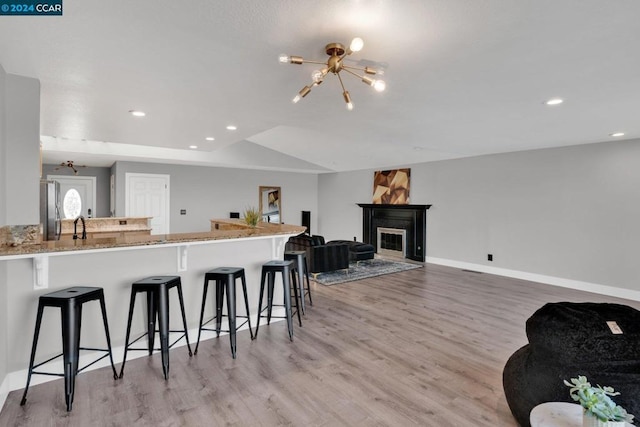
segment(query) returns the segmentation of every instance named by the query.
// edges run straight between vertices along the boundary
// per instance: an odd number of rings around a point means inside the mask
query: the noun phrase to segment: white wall
[[[39,156],[40,130],[39,124],[40,118],[40,82],[35,79],[10,74],[6,74],[5,93],[5,125],[6,129],[5,156],[5,182],[7,186],[4,201],[6,205],[6,223],[11,225],[16,224],[39,224],[39,179],[40,175]]]
[[[139,173],[168,174],[170,178],[171,223],[170,228],[171,233],[210,231],[210,218],[228,218],[231,211],[242,213],[248,206],[259,207],[258,186],[281,186],[282,220],[286,224],[301,225],[301,210],[308,210],[312,212],[312,228],[317,228],[317,175],[309,174],[193,166],[124,162],[117,162],[112,171],[116,177],[116,216],[125,216],[125,175],[132,172]],[[186,209],[187,215],[180,215],[180,209]]]
[[[427,257],[458,261],[640,291],[636,258],[640,251],[640,139],[478,157],[411,165],[411,204],[433,204],[427,215]],[[361,209],[354,203],[371,201],[373,170],[323,175],[319,177],[320,233],[331,239],[362,237]],[[494,254],[494,262],[487,262],[487,253]]]
[[[38,80],[5,73],[0,65],[0,225],[29,224],[39,224],[39,136],[40,86]],[[0,326],[0,370],[0,406],[5,402],[7,388],[5,380],[8,370],[8,356],[9,348],[5,325],[7,321],[9,273],[5,263],[0,261]],[[22,285],[11,283],[15,286]]]
[[[0,167],[0,226],[6,225],[7,206],[6,201],[6,191],[9,181],[7,176],[6,157],[6,151],[7,147],[6,138],[6,105],[7,101],[6,94],[6,73],[0,64]]]
[[[0,64],[0,226],[6,225],[6,192],[7,180],[5,163],[6,159],[5,111],[6,97],[6,73]],[[8,392],[8,388],[5,382],[5,378],[8,372],[7,360],[8,356],[8,349],[6,328],[3,326],[0,329],[0,408],[1,410]],[[7,278],[6,263],[0,261],[0,325],[6,325],[7,321]]]

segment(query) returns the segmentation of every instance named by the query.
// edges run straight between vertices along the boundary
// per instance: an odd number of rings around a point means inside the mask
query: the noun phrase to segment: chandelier
[[[307,63],[323,65],[321,69],[313,71],[312,76],[313,82],[309,85],[304,86],[292,101],[296,103],[309,94],[312,88],[319,85],[323,82],[326,75],[330,72],[337,76],[343,91],[343,96],[348,110],[353,110],[353,104],[349,93],[345,88],[340,72],[343,71],[352,75],[358,78],[364,83],[373,87],[376,91],[381,92],[385,90],[386,85],[383,80],[375,79],[365,75],[361,75],[356,72],[359,71],[369,75],[379,75],[383,74],[381,70],[376,70],[370,67],[361,68],[348,66],[344,64],[344,58],[352,54],[361,50],[364,44],[362,38],[356,37],[352,41],[349,47],[345,49],[345,46],[339,43],[330,43],[326,45],[325,50],[330,59],[325,62],[310,60],[306,60],[299,56],[288,55],[284,54],[280,55],[279,61],[283,63],[300,64]]]

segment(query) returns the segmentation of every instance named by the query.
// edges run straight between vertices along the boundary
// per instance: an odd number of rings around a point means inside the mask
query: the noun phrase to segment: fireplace
[[[377,253],[383,255],[392,257],[405,258],[406,256],[406,230],[404,229],[389,228],[383,227],[377,227]]]
[[[358,204],[363,210],[363,241],[374,246],[380,252],[378,228],[403,230],[403,242],[404,254],[399,254],[395,250],[394,255],[417,261],[424,262],[426,254],[426,212],[432,205],[393,205],[371,204]],[[383,243],[387,246],[397,246],[397,233],[384,233],[393,235],[384,237],[391,243]]]

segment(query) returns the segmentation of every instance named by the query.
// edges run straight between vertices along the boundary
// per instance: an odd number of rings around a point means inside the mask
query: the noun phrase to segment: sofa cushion
[[[323,236],[315,235],[313,236],[311,236],[311,243],[314,247],[315,246],[325,245],[325,240]]]

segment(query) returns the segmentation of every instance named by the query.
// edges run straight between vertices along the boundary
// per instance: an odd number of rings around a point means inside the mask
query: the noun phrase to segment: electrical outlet
[[[181,209],[180,211],[180,215],[186,215],[186,209]]]
[[[488,261],[493,261],[493,256],[492,254],[488,254],[487,257]]]

